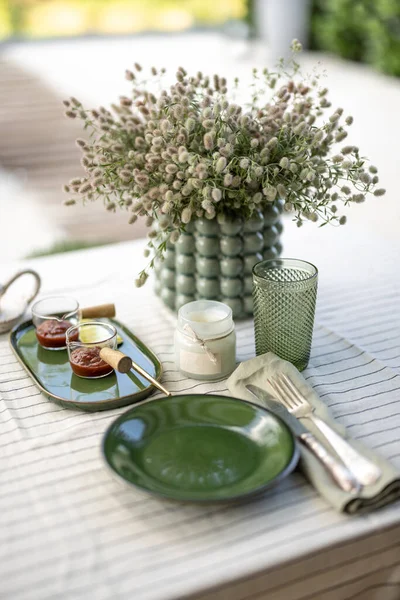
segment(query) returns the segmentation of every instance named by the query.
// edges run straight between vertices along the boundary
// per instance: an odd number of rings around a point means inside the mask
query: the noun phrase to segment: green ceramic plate
[[[283,421],[265,409],[251,403],[227,397],[207,395],[183,395],[158,399],[133,408],[114,421],[105,433],[102,446],[105,459],[113,471],[127,482],[149,492],[174,500],[207,502],[235,500],[261,492],[287,475],[295,468],[298,460],[298,450],[292,433]]]
[[[10,335],[10,344],[17,357],[40,390],[49,398],[58,402],[67,407],[94,411],[111,409],[131,404],[145,398],[154,391],[154,387],[141,376],[132,371],[127,375],[115,373],[103,378],[90,380],[78,377],[72,372],[68,359],[67,350],[57,351],[50,351],[42,348],[37,341],[32,321],[28,321],[15,328]],[[162,372],[162,365],[156,356],[137,338],[125,327],[116,320],[112,319],[101,320],[113,324],[124,341],[118,349],[127,354],[157,380],[161,378]]]

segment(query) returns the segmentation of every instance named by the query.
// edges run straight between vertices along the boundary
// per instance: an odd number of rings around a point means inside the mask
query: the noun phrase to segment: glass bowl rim
[[[118,335],[117,328],[113,325],[99,321],[88,321],[83,323],[79,323],[70,327],[70,328],[66,330],[66,342],[67,346],[77,345],[80,346],[95,346],[101,343],[109,342]],[[79,340],[70,340],[69,337],[71,334],[72,330],[81,328],[89,326],[101,326],[109,331],[111,334],[110,336],[104,339],[98,340],[94,342],[83,342]]]
[[[51,315],[50,314],[44,315],[37,311],[37,305],[44,301],[62,299],[67,299],[71,300],[76,304],[76,308],[75,308],[66,314],[71,314],[78,311],[80,306],[78,300],[72,296],[62,295],[54,295],[48,296],[42,298],[38,300],[32,305],[31,309],[32,315],[42,318],[47,319],[55,318],[55,314]]]

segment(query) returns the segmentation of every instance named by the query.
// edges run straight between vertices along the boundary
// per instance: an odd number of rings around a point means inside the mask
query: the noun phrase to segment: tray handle
[[[25,275],[29,274],[33,276],[35,280],[35,285],[34,289],[32,293],[26,302],[26,307],[33,301],[39,292],[41,285],[41,279],[39,275],[36,271],[30,269],[26,269],[18,272],[0,288],[0,298],[4,295],[11,285],[19,278]]]

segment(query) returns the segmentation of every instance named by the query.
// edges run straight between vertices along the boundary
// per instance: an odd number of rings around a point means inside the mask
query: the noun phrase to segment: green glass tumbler
[[[310,355],[314,322],[318,277],[318,269],[310,263],[296,259],[280,258],[258,262],[253,268],[254,321],[256,350],[257,355],[272,352],[291,363],[300,371],[304,370],[308,363]]]

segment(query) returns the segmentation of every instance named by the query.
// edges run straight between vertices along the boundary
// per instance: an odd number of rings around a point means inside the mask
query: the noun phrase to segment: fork
[[[377,481],[381,476],[382,472],[373,462],[366,458],[355,449],[341,436],[324,421],[312,413],[315,409],[295,386],[290,378],[284,374],[278,374],[268,380],[278,399],[296,418],[309,418],[318,428],[343,462],[363,486],[371,485]]]

